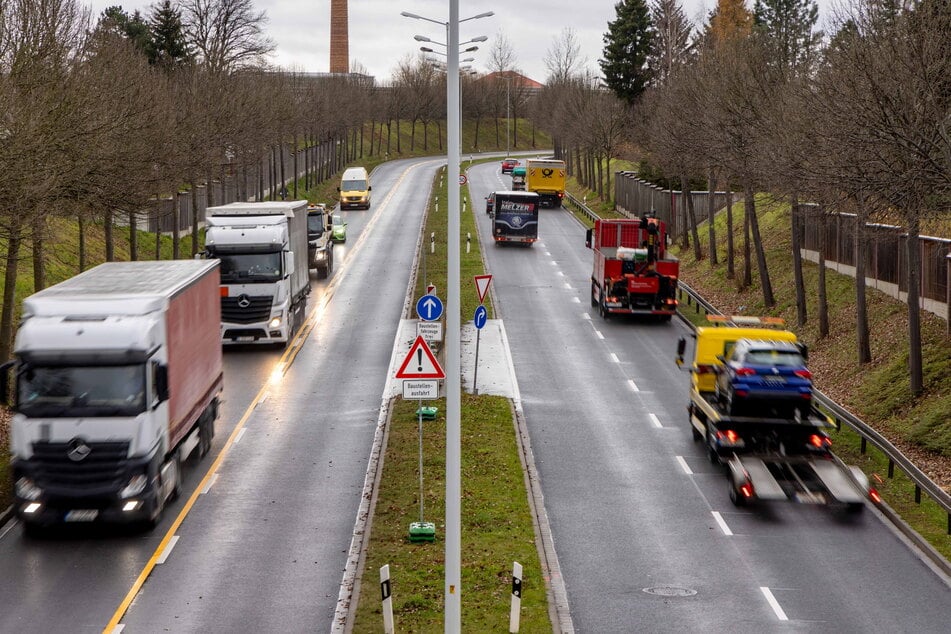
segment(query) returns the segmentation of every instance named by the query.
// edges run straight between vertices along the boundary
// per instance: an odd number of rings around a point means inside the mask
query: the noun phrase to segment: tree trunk
[[[10,359],[12,351],[14,312],[15,301],[16,283],[18,275],[18,265],[21,242],[21,231],[20,222],[17,216],[9,216],[11,224],[8,231],[2,307],[0,305],[0,362],[4,362]]]
[[[750,224],[750,201],[744,193],[744,215],[743,238],[743,250],[744,264],[743,277],[740,288],[745,289],[752,286],[752,266],[751,247]]]
[[[727,248],[727,279],[735,279],[734,225],[733,218],[733,197],[728,179],[726,185],[727,209],[726,218],[727,228],[726,226]]]
[[[176,260],[180,259],[180,248],[181,216],[180,207],[181,203],[179,194],[175,194],[173,197],[173,218],[172,235],[172,259]]]
[[[78,238],[78,249],[79,271],[80,272],[84,271],[86,266],[86,251],[85,228],[85,222],[83,214],[79,214],[77,218]]]
[[[764,305],[768,308],[775,306],[775,301],[772,289],[763,245],[758,226],[758,219],[756,215],[754,195],[752,186],[747,184],[747,197],[748,203],[751,235],[756,253],[758,272],[760,279],[764,302]]]
[[[829,334],[829,322],[826,277],[826,270],[824,253],[825,243],[825,215],[821,210],[816,220],[818,224],[818,238],[817,242],[818,256],[818,298],[819,338],[826,338]]]
[[[708,203],[707,207],[709,250],[709,263],[711,268],[715,268],[718,264],[718,260],[716,238],[716,233],[714,224],[715,216],[715,210],[716,174],[712,167],[708,169]]]
[[[906,245],[908,265],[907,283],[908,287],[907,297],[909,332],[909,360],[910,386],[912,393],[916,396],[920,395],[924,389],[923,382],[923,365],[921,345],[920,299],[920,271],[921,267],[919,238],[920,234],[920,219],[917,213],[910,213],[908,219],[908,231],[906,239]]]
[[[868,320],[865,275],[865,248],[864,238],[867,210],[865,206],[864,195],[860,193],[857,198],[858,210],[853,248],[856,280],[856,331],[858,359],[860,364],[870,363],[872,359],[870,348],[870,337]]]
[[[197,188],[196,184],[192,182],[191,189],[191,257],[193,258],[198,253],[199,233],[199,223],[200,223]]]
[[[32,234],[32,254],[33,266],[34,292],[38,292],[46,287],[46,276],[44,248],[45,242],[44,232],[45,228],[44,216],[38,215],[33,221]]]
[[[115,260],[115,251],[113,219],[113,213],[111,209],[107,208],[103,214],[103,223],[105,250],[105,258],[107,262],[111,262]]]
[[[693,243],[694,256],[696,261],[702,260],[703,256],[700,244],[696,216],[692,198],[689,193],[685,174],[681,174],[680,178],[686,207],[687,223],[690,227],[690,231]]]
[[[293,199],[298,201],[298,191],[299,159],[298,140],[296,132],[293,138]],[[372,136],[371,138],[371,144],[372,142]]]
[[[129,239],[130,261],[138,261],[138,244],[137,215],[134,209],[130,209],[128,214],[129,234]],[[80,231],[82,227],[80,223]]]
[[[798,192],[794,192],[791,199],[791,243],[797,311],[797,323],[800,328],[806,324],[808,314],[804,284],[801,248],[801,213]]]

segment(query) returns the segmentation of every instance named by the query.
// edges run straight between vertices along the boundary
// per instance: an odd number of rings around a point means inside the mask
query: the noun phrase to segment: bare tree
[[[571,78],[581,73],[583,67],[586,63],[586,58],[582,58],[580,52],[580,44],[574,30],[570,27],[564,27],[561,32],[546,52],[544,63],[548,73],[545,84],[555,84],[567,82]]]
[[[198,54],[199,59],[212,74],[225,73],[248,67],[259,67],[264,64],[267,56],[275,50],[276,45],[263,31],[268,19],[265,11],[255,12],[253,0],[182,0],[183,19],[190,43]]]

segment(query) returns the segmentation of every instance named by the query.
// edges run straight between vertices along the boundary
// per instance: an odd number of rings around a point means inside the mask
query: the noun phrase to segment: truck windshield
[[[238,254],[230,253],[219,253],[215,256],[220,260],[220,275],[222,283],[273,282],[280,280],[282,276],[282,255],[279,251],[269,253]]]
[[[342,191],[363,191],[367,189],[366,181],[362,179],[356,179],[354,180],[346,180],[342,181],[341,188]]]
[[[311,236],[318,236],[324,232],[324,215],[321,213],[317,213],[313,214],[308,214],[307,220],[308,230],[308,234]]]
[[[135,416],[146,409],[146,397],[145,364],[110,366],[28,366],[18,375],[18,411],[29,417],[123,416]]]

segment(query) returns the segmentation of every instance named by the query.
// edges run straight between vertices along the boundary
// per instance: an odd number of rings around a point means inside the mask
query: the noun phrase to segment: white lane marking
[[[551,255],[549,251],[547,251],[547,250],[543,252],[545,256],[549,256]]]
[[[248,428],[244,427],[240,431],[237,436],[236,436],[233,444],[238,444],[241,440],[245,433],[246,433],[247,429]]]
[[[734,535],[722,517],[720,513],[716,511],[712,511],[712,514],[715,520],[720,527],[723,533],[727,536],[731,536]]]
[[[594,332],[598,338],[603,340],[605,338],[603,334],[600,331],[596,330]]]
[[[582,318],[590,321],[591,320],[591,316],[587,313],[582,313]]]
[[[570,283],[566,282],[564,285],[564,288],[570,290],[573,288]]]
[[[620,363],[620,361],[616,354],[611,352],[610,357],[613,363]]]
[[[651,413],[647,414],[651,420],[652,424],[657,428],[662,428],[662,425],[658,418],[655,414]]]
[[[581,302],[580,298],[576,297],[575,297],[571,300],[575,303],[579,303]]]
[[[219,473],[215,472],[204,487],[201,492],[203,494],[207,494],[211,488],[218,478],[218,474]]]
[[[551,260],[550,263],[551,265],[556,266],[557,264],[557,262],[553,260]]]
[[[258,402],[256,406],[261,404],[265,402],[267,400],[269,396],[269,392],[265,392],[262,397]]]
[[[124,630],[125,624],[118,624],[111,630],[110,634],[119,634]]]
[[[175,535],[171,539],[168,543],[160,556],[156,561],[156,564],[164,564],[171,553],[174,547],[179,539],[179,536]]]
[[[557,271],[557,275],[562,276],[562,277],[566,274],[562,271]]]
[[[687,476],[688,475],[692,475],[693,473],[689,466],[683,457],[678,455],[675,458]]]
[[[639,388],[634,381],[629,379],[628,382],[629,385],[633,391],[638,392],[640,391]]]
[[[777,601],[768,587],[760,587],[760,589],[772,609],[780,621],[787,621],[788,618],[784,611]]]

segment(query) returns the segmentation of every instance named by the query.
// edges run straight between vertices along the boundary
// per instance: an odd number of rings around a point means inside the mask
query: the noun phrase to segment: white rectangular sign
[[[427,343],[441,343],[443,338],[442,322],[431,322],[419,321],[417,324],[417,334],[423,337]]]
[[[403,399],[430,400],[439,399],[439,391],[438,380],[403,380]]]

